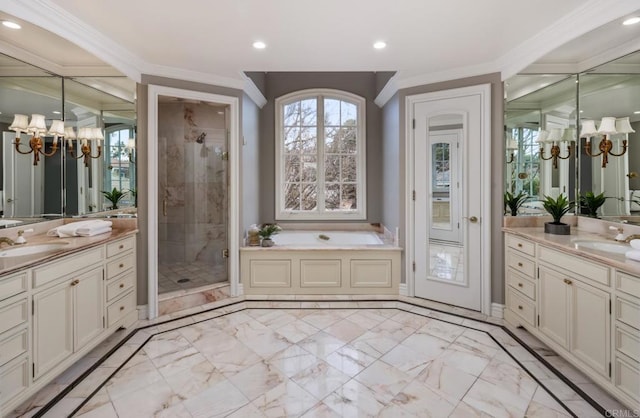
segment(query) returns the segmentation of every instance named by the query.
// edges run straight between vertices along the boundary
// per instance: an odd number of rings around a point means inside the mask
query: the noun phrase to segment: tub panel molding
[[[362,288],[373,287],[390,288],[393,286],[392,267],[392,260],[388,259],[380,260],[359,260],[351,260],[351,286],[354,288]]]
[[[256,287],[279,288],[291,286],[291,260],[268,260],[250,260],[250,287]]]
[[[319,287],[323,288],[330,287],[342,287],[342,263],[340,259],[328,260],[316,260],[302,259],[300,262],[300,286],[303,288],[310,288]]]

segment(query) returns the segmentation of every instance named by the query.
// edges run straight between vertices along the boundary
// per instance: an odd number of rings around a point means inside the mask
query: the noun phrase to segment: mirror
[[[539,202],[545,195],[556,196],[563,193],[573,200],[578,196],[590,191],[596,194],[604,192],[607,199],[597,214],[610,220],[629,220],[629,215],[640,215],[640,139],[639,132],[608,135],[613,145],[606,166],[602,167],[603,155],[597,155],[602,135],[590,136],[592,158],[585,151],[586,137],[578,138],[585,121],[593,120],[596,126],[601,126],[603,117],[612,117],[620,121],[627,116],[634,131],[640,130],[640,53],[634,53],[581,74],[518,75],[506,82],[505,129],[505,190],[517,193],[524,190],[530,197],[518,213],[523,214],[545,214]],[[628,139],[628,148],[624,155],[622,142]],[[540,139],[544,140],[541,153]],[[578,206],[575,210],[579,215],[581,211]]]
[[[0,55],[0,123],[3,145],[0,149],[2,161],[2,178],[0,182],[3,220],[0,225],[10,223],[6,218],[27,222],[37,221],[45,218],[63,216],[109,216],[113,213],[99,213],[114,208],[101,192],[116,190],[125,193],[116,206],[120,210],[135,207],[135,83],[125,77],[85,77],[63,78],[7,56]],[[64,125],[78,135],[81,128],[99,128],[104,138],[98,151],[98,141],[89,139],[90,157],[84,158],[81,148],[83,140],[59,140],[59,149],[51,156],[41,156],[38,164],[33,166],[33,154],[22,155],[15,151],[15,132],[9,129],[15,114],[25,114],[31,120],[33,114],[43,114],[48,130],[53,120],[64,119]],[[22,134],[20,150],[28,151],[30,135]],[[52,150],[53,136],[44,135],[45,153]]]

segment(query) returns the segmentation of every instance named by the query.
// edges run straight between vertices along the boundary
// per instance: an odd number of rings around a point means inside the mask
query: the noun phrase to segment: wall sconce
[[[126,147],[128,154],[129,161],[133,164],[135,164],[134,152],[135,150],[135,138],[129,138]]]
[[[606,168],[609,155],[616,156],[621,156],[625,154],[628,147],[627,143],[628,133],[636,132],[631,127],[628,117],[616,119],[615,117],[603,117],[597,130],[594,120],[583,120],[580,137],[587,139],[584,146],[585,152],[588,156],[595,157],[602,155],[602,162],[601,167]],[[625,138],[622,141],[622,151],[619,153],[612,152],[613,144],[610,137],[617,134],[624,134]],[[593,154],[591,146],[591,137],[603,136],[598,145],[599,153]]]
[[[77,159],[83,158],[85,167],[89,167],[90,160],[91,158],[95,159],[101,157],[101,142],[104,138],[101,128],[90,128],[87,127],[83,128],[79,128],[76,136],[75,132],[71,129],[68,134],[67,139],[67,144],[69,152],[72,158]],[[73,143],[76,138],[81,142],[80,147],[81,155],[76,156]],[[91,155],[91,150],[90,141],[93,141],[97,141],[97,155]]]
[[[506,146],[507,151],[510,151],[509,157],[507,161],[505,162],[508,164],[513,163],[515,158],[515,153],[518,149],[518,143],[516,140],[510,139],[510,135],[508,135],[507,142],[507,148]]]
[[[554,128],[549,131],[541,130],[540,129],[537,141],[540,145],[540,158],[543,160],[552,160],[553,169],[558,169],[558,159],[568,159],[571,154],[570,142],[574,140],[575,129],[571,128],[564,129],[558,128]],[[565,157],[561,156],[561,149],[557,142],[563,142],[567,143],[567,153]],[[552,143],[549,157],[544,157],[545,147],[546,143]]]
[[[21,154],[28,154],[33,153],[33,166],[37,165],[40,160],[40,154],[49,157],[53,156],[58,150],[58,138],[64,136],[64,122],[60,120],[53,120],[49,131],[47,131],[44,115],[34,114],[31,117],[31,122],[28,121],[28,115],[16,114],[12,123],[9,129],[16,132],[14,145],[17,152]],[[44,152],[45,144],[41,137],[47,133],[53,135],[54,139],[51,151],[48,153]],[[29,141],[29,151],[23,151],[20,146],[21,133],[29,134],[32,136]]]

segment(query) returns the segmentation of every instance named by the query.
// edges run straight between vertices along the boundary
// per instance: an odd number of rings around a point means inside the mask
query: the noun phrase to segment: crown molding
[[[210,73],[205,73],[173,67],[153,64],[144,64],[142,73],[147,75],[171,78],[175,79],[200,83],[242,90],[244,87],[244,81],[240,79],[215,75]]]
[[[386,103],[395,95],[398,90],[397,84],[397,80],[398,72],[389,79],[374,101],[376,105],[377,105],[382,109]]]
[[[33,0],[29,1],[13,0],[3,0],[3,11],[38,26],[64,38],[84,49],[118,70],[123,74],[137,82],[141,79],[141,70],[144,66],[144,62],[131,52],[77,18],[49,0]]]
[[[267,103],[267,99],[265,97],[255,84],[254,81],[243,73],[240,73],[241,77],[243,78],[244,82],[243,90],[252,100],[261,110]]]
[[[590,0],[572,12],[564,16],[546,28],[544,28],[537,34],[523,42],[497,59],[496,62],[502,74],[503,81],[517,74],[528,66],[548,53],[568,42],[594,29],[637,10],[638,6],[637,0]]]

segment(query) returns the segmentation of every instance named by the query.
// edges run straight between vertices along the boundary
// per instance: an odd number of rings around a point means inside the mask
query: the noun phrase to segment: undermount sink
[[[620,254],[624,254],[628,251],[632,249],[630,245],[621,243],[598,241],[593,241],[586,240],[582,241],[574,241],[575,249],[588,249],[595,250],[612,253]]]
[[[58,242],[56,243],[49,243],[37,244],[21,246],[16,246],[0,250],[0,258],[5,258],[32,255],[55,251],[63,249],[68,243],[64,242]]]

